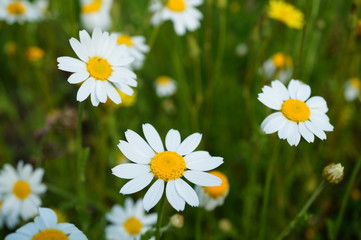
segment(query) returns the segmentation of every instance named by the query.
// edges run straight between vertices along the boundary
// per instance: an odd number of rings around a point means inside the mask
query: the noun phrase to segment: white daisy
[[[87,240],[87,238],[77,227],[72,224],[68,223],[58,223],[57,217],[54,211],[48,208],[38,208],[39,216],[36,217],[33,222],[28,223],[20,228],[14,233],[10,234],[4,238],[6,240],[68,240]]]
[[[224,201],[227,196],[229,192],[229,185],[228,178],[222,173],[218,171],[213,171],[209,172],[209,173],[214,175],[218,177],[222,180],[222,184],[220,186],[212,187],[204,187],[196,186],[196,191],[199,197],[200,205],[201,206],[205,208],[206,210],[210,211],[214,209],[218,206],[223,205]]]
[[[157,215],[156,213],[145,215],[141,198],[135,204],[131,198],[126,198],[125,201],[124,207],[118,205],[114,205],[110,213],[106,214],[106,218],[111,224],[106,227],[106,238],[109,240],[139,240],[141,235],[148,231],[157,221]]]
[[[129,64],[133,61],[133,58],[127,56],[126,46],[122,45],[116,45],[116,35],[109,36],[109,32],[102,32],[99,28],[95,28],[91,38],[85,30],[79,32],[80,38],[80,42],[74,38],[69,39],[71,46],[80,60],[70,57],[58,57],[58,68],[61,70],[74,73],[68,79],[68,83],[75,84],[83,82],[78,91],[77,96],[77,101],[84,101],[90,94],[92,104],[97,107],[100,102],[105,103],[108,97],[117,104],[121,103],[121,98],[116,88],[128,95],[132,95],[134,91],[131,87],[136,87],[137,83],[135,79],[136,75],[126,67]]]
[[[192,183],[202,186],[219,186],[222,180],[211,174],[204,172],[214,169],[223,163],[223,158],[210,156],[208,152],[204,151],[194,151],[200,143],[202,135],[197,132],[189,136],[182,142],[179,131],[173,129],[169,130],[166,136],[165,141],[166,150],[164,149],[162,141],[156,129],[151,124],[143,124],[143,132],[147,141],[132,130],[127,130],[125,134],[127,141],[120,141],[118,146],[122,153],[131,161],[136,163],[120,164],[112,169],[113,174],[121,178],[128,179],[132,179],[121,188],[120,193],[125,194],[131,194],[141,190],[151,183],[155,176],[156,180],[146,193],[143,200],[143,207],[147,212],[156,205],[162,196],[165,188],[167,198],[172,207],[178,211],[184,210],[185,202],[192,206],[199,206],[199,201],[198,196],[191,186],[182,179],[183,176]]]
[[[271,80],[275,79],[279,79],[281,82],[285,82],[291,79],[293,72],[293,65],[291,57],[279,52],[279,53],[274,54],[272,57],[265,61],[263,65],[263,71],[265,75],[266,79]]]
[[[21,23],[25,22],[26,21],[33,21],[38,20],[41,16],[41,11],[32,3],[26,0],[1,0],[0,3],[0,18],[1,20],[5,20],[8,24],[12,24],[16,22]]]
[[[151,23],[154,25],[158,25],[165,21],[170,20],[173,22],[175,31],[178,35],[185,35],[186,30],[193,31],[200,27],[200,21],[203,17],[201,12],[195,8],[203,3],[203,0],[168,0],[164,6],[161,0],[154,0],[150,6],[150,11],[154,13],[151,19]]]
[[[20,217],[24,220],[28,220],[37,214],[37,209],[41,204],[41,200],[38,195],[45,193],[46,189],[45,185],[41,183],[44,172],[44,170],[40,168],[34,170],[30,164],[24,164],[21,160],[15,170],[10,164],[5,164],[3,170],[0,174],[0,193],[4,194],[2,210],[4,215],[11,217],[13,222]]]
[[[116,40],[118,44],[123,44],[125,45],[129,55],[130,56],[134,58],[134,62],[130,66],[134,69],[139,69],[142,67],[145,57],[145,53],[149,52],[149,47],[145,42],[145,37],[141,36],[130,36],[125,34],[119,33],[113,33],[117,36]]]
[[[103,30],[107,30],[110,28],[111,24],[111,17],[110,12],[113,2],[113,0],[81,0],[81,20],[82,24],[87,30],[91,31],[95,28],[99,28]]]
[[[3,206],[4,194],[0,194],[0,229],[4,227],[5,224],[7,228],[12,229],[17,225],[19,224],[19,218],[16,214],[16,212],[12,212],[7,214],[7,215],[4,214],[2,208],[3,210]]]
[[[360,80],[357,78],[350,78],[345,84],[345,92],[344,90],[345,99],[348,101],[352,101],[356,99],[359,96],[361,84]]]
[[[314,142],[314,135],[315,135],[322,140],[326,139],[325,131],[333,131],[333,126],[329,123],[329,119],[326,113],[328,110],[326,101],[322,97],[316,96],[310,98],[311,90],[309,86],[297,80],[291,80],[288,86],[288,90],[280,81],[276,80],[271,83],[271,87],[265,85],[262,89],[263,92],[258,95],[258,100],[270,108],[279,111],[270,115],[262,122],[261,127],[266,134],[277,132],[280,139],[286,139],[290,145],[298,146],[301,136],[308,142]]]
[[[158,97],[169,97],[173,95],[176,92],[177,88],[176,81],[167,76],[161,76],[157,78],[155,82],[156,94],[157,92]]]

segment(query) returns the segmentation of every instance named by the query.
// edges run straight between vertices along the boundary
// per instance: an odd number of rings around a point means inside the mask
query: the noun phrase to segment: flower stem
[[[318,186],[313,193],[306,203],[304,205],[300,211],[296,216],[281,233],[277,238],[277,240],[279,240],[283,239],[294,229],[298,222],[305,214],[308,209],[315,200],[322,190],[324,189],[325,185],[325,180],[323,180]]]
[[[201,240],[202,238],[201,230],[201,226],[203,214],[203,210],[200,206],[197,210],[196,223],[195,240]]]
[[[160,240],[161,228],[161,224],[164,210],[165,200],[165,195],[164,193],[160,201],[160,203],[158,209],[158,216],[156,226],[156,230],[155,234],[156,240]]]

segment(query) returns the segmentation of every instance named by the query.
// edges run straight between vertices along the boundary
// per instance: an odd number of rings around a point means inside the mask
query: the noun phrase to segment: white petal
[[[288,120],[287,119],[284,123],[284,126],[278,131],[278,135],[280,139],[285,139],[287,138],[289,129],[292,122]]]
[[[305,124],[308,129],[319,138],[322,140],[326,139],[326,134],[314,124],[312,122],[308,121],[306,121]]]
[[[47,208],[39,208],[39,213],[42,219],[47,220],[43,222],[45,223],[45,225],[49,228],[56,226],[57,222],[57,215],[51,209]]]
[[[119,104],[121,103],[121,99],[119,94],[112,84],[107,81],[105,83],[105,89],[106,93],[109,97],[114,103]]]
[[[208,171],[218,167],[219,166],[223,163],[223,158],[221,157],[210,157],[206,158],[202,158],[197,160],[190,161],[186,161],[186,165],[188,169],[202,171]]]
[[[175,152],[179,146],[181,142],[181,138],[180,134],[178,130],[170,129],[167,134],[166,137],[165,141],[166,147],[168,151],[172,151]]]
[[[86,71],[86,64],[83,62],[75,58],[69,57],[59,57],[57,58],[58,64],[58,68],[61,70],[69,72],[73,72]]]
[[[91,93],[91,101],[93,106],[98,106],[100,102],[98,98],[96,96],[96,91],[95,86],[93,90]]]
[[[120,193],[125,194],[131,194],[139,191],[146,187],[152,180],[154,176],[152,173],[146,173],[148,174],[144,174],[133,179],[128,182],[121,188]]]
[[[178,211],[183,211],[185,206],[185,202],[183,198],[182,199],[176,190],[175,184],[175,180],[171,180],[167,182],[166,187],[166,196],[169,202],[174,209]]]
[[[310,143],[313,142],[314,142],[314,135],[313,133],[309,131],[304,122],[300,122],[299,125],[299,131],[302,136],[306,141]]]
[[[89,77],[89,73],[85,71],[81,72],[76,72],[71,75],[68,79],[68,82],[72,84],[76,84],[82,82],[88,78]]]
[[[273,80],[271,84],[273,89],[279,94],[279,96],[283,101],[289,99],[289,97],[290,97],[287,89],[284,85],[283,83],[278,80]]]
[[[299,80],[296,80],[292,79],[289,84],[288,86],[288,90],[291,98],[293,99],[297,99],[297,93],[299,88],[301,84]]]
[[[96,80],[96,96],[99,100],[100,102],[105,103],[107,99],[107,96],[105,88],[105,82],[98,80]]]
[[[281,112],[276,112],[271,114],[267,117],[265,118],[261,124],[261,127],[263,131],[267,134],[270,134],[278,131],[282,128],[283,128],[287,120],[285,118]]]
[[[194,133],[186,138],[179,146],[176,151],[178,154],[183,155],[183,156],[188,154],[195,150],[198,146],[202,138],[202,135],[199,133]]]
[[[319,96],[313,96],[315,97],[311,97],[306,103],[308,107],[309,106],[312,110],[317,110],[321,112],[326,113],[328,111],[327,104],[324,98],[323,98]]]
[[[145,165],[129,163],[123,163],[125,164],[120,164],[113,168],[112,169],[112,174],[120,178],[128,179],[132,179],[144,174],[150,172],[150,168],[149,165]]]
[[[212,157],[211,156],[207,151],[195,151],[191,153],[186,155],[184,158],[185,159],[187,163],[192,161],[196,161],[200,159]]]
[[[220,186],[222,182],[222,181],[220,178],[208,173],[207,173],[200,171],[188,170],[183,173],[184,177],[191,182],[200,186]]]
[[[143,129],[143,132],[147,141],[151,147],[152,147],[155,152],[159,153],[164,151],[163,144],[161,139],[158,133],[154,127],[150,124],[148,123],[142,125]]]
[[[304,102],[310,97],[311,93],[311,89],[308,85],[304,84],[303,84],[301,85],[300,85],[296,94],[296,99],[300,100]]]
[[[77,101],[81,102],[82,101],[83,101],[88,97],[95,87],[95,80],[91,78],[90,78],[84,82],[80,87],[77,93]]]
[[[72,48],[76,54],[82,61],[87,62],[89,58],[87,54],[86,49],[84,49],[84,47],[79,41],[74,38],[71,38],[69,41],[71,45]]]
[[[143,199],[143,206],[146,211],[148,211],[152,208],[158,203],[162,196],[164,191],[164,181],[160,179],[154,182],[154,183],[149,189],[146,193]]]
[[[135,147],[127,142],[121,140],[118,146],[120,150],[125,156],[127,158],[132,161],[136,163],[143,164],[147,164],[150,162],[151,158],[145,155]]]
[[[135,132],[131,130],[127,130],[125,133],[125,136],[129,144],[131,144],[133,147],[138,149],[142,154],[150,159],[154,157],[155,154],[151,147],[148,144],[140,135]]]
[[[275,110],[280,110],[282,105],[283,101],[279,95],[273,89],[268,86],[265,86],[262,88],[263,92],[263,93],[258,94],[258,100],[268,107]]]
[[[194,207],[199,205],[199,200],[197,195],[195,191],[183,180],[179,178],[175,180],[175,185],[176,189],[179,194],[189,205]]]
[[[300,140],[301,135],[300,134],[298,130],[298,124],[295,122],[290,122],[287,138],[288,143],[292,146],[297,146]]]

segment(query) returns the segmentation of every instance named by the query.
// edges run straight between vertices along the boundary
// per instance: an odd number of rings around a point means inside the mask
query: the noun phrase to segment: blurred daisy
[[[133,58],[127,56],[126,47],[123,45],[116,45],[116,35],[109,36],[109,32],[102,32],[99,28],[95,28],[91,38],[85,30],[79,32],[80,38],[80,42],[74,38],[69,39],[71,46],[80,60],[70,57],[58,57],[58,69],[65,71],[74,73],[68,79],[68,83],[75,84],[82,83],[77,94],[77,101],[84,101],[90,94],[92,104],[97,107],[100,102],[105,103],[108,97],[117,104],[121,103],[121,98],[116,88],[128,95],[132,95],[134,91],[131,87],[136,87],[137,83],[135,79],[136,75],[126,67],[129,64],[133,61]]]
[[[267,79],[270,80],[278,79],[282,82],[286,82],[286,81],[291,79],[293,72],[293,65],[291,57],[279,52],[279,53],[274,54],[270,59],[266,60],[264,64],[263,65],[263,71]]]
[[[196,186],[196,191],[198,194],[200,202],[200,206],[204,207],[206,210],[210,211],[214,209],[218,206],[223,205],[224,201],[227,196],[229,192],[229,185],[228,178],[222,173],[218,171],[211,171],[209,173],[218,177],[222,180],[222,184],[220,186],[212,187],[202,187]]]
[[[298,29],[302,29],[302,28],[304,24],[304,17],[303,13],[292,5],[288,3],[281,0],[271,0],[268,7],[267,11],[269,18],[271,18],[282,22],[288,26],[288,27]]]
[[[142,234],[149,230],[157,221],[157,214],[155,213],[150,214],[146,215],[143,208],[142,200],[140,198],[135,204],[131,198],[126,198],[125,201],[124,207],[118,205],[114,205],[111,211],[106,215],[106,219],[112,224],[106,227],[106,239],[111,240],[139,240]]]
[[[99,28],[103,30],[107,30],[110,28],[111,24],[111,19],[110,12],[113,2],[113,0],[81,0],[81,20],[82,24],[88,31],[92,31],[95,28]]]
[[[177,88],[176,81],[167,76],[161,76],[157,78],[156,79],[155,84],[156,92],[159,98],[160,97],[169,97],[173,95],[176,92]]]
[[[111,104],[111,101],[107,100],[106,105],[114,107],[130,107],[134,105],[136,101],[137,97],[137,92],[135,89],[134,92],[132,95],[128,95],[124,93],[118,89],[117,90],[122,100],[123,101],[119,104]]]
[[[41,13],[39,9],[32,3],[26,0],[1,0],[0,3],[0,18],[1,20],[5,20],[8,24],[12,24],[18,22],[18,23],[22,23],[26,21],[33,21],[37,20],[41,17]]]
[[[26,55],[29,61],[31,62],[35,62],[40,60],[43,59],[45,54],[43,50],[40,48],[36,46],[31,46],[26,49]]]
[[[30,164],[24,164],[21,160],[15,170],[10,164],[5,164],[3,170],[0,174],[0,193],[4,195],[2,209],[4,215],[9,215],[13,219],[17,219],[20,217],[25,221],[31,218],[37,214],[37,209],[41,204],[41,200],[38,195],[45,193],[46,189],[45,185],[41,183],[44,172],[44,170],[40,168],[34,170]]]
[[[3,208],[4,194],[0,194],[0,229],[4,227],[5,224],[7,228],[12,229],[18,224],[19,224],[19,219],[17,215],[13,212],[6,215],[3,212]]]
[[[124,44],[126,45],[129,56],[134,57],[134,62],[130,66],[134,69],[139,69],[142,67],[145,57],[145,53],[149,52],[149,46],[145,44],[146,39],[142,36],[131,36],[124,34],[119,33],[115,33],[117,37],[117,40],[116,40],[118,44]]]
[[[154,13],[151,19],[151,23],[156,26],[164,22],[165,21],[170,20],[173,22],[175,31],[178,35],[185,35],[186,30],[193,31],[200,27],[200,21],[203,17],[201,12],[195,8],[203,3],[203,0],[167,0],[165,5],[159,0],[154,0],[150,7],[150,11]]]
[[[68,223],[58,223],[56,213],[55,215],[54,211],[48,208],[38,208],[39,216],[36,217],[33,222],[28,223],[20,228],[14,233],[10,234],[4,238],[6,240],[87,240],[87,238],[77,227],[72,224]]]
[[[270,115],[262,122],[261,127],[266,134],[277,132],[280,139],[286,139],[291,146],[297,146],[300,140],[301,136],[308,142],[314,142],[314,135],[315,135],[322,140],[326,139],[325,131],[333,131],[333,126],[329,123],[329,119],[326,113],[328,110],[326,101],[321,97],[317,96],[309,98],[311,93],[311,90],[309,86],[297,80],[291,80],[288,86],[288,90],[280,81],[276,80],[271,82],[271,87],[265,85],[262,89],[262,93],[258,94],[258,100],[270,108],[279,111]]]
[[[182,142],[179,131],[173,129],[169,130],[166,136],[165,143],[167,151],[164,149],[162,141],[156,129],[151,124],[143,124],[143,132],[147,141],[132,130],[127,130],[125,134],[127,141],[122,141],[117,145],[121,151],[128,159],[135,163],[120,164],[112,169],[113,174],[121,178],[128,179],[132,179],[121,188],[120,193],[125,194],[131,194],[139,191],[148,186],[155,176],[156,180],[146,193],[143,200],[144,209],[148,211],[157,204],[162,196],[165,189],[167,199],[173,208],[178,211],[184,210],[185,202],[192,206],[199,206],[199,201],[198,196],[191,186],[182,179],[184,176],[188,181],[201,186],[219,186],[221,183],[221,179],[211,174],[204,172],[214,169],[223,163],[223,158],[210,156],[208,152],[204,151],[194,151],[200,143],[202,135],[197,132],[189,136]]]
[[[345,92],[344,90],[345,99],[348,101],[352,101],[358,98],[360,90],[361,84],[360,79],[358,78],[350,78],[345,84]]]

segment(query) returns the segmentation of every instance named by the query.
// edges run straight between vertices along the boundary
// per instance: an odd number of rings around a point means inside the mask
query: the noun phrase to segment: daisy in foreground
[[[40,168],[34,170],[30,164],[24,164],[21,160],[15,170],[10,164],[5,164],[3,170],[0,175],[0,194],[3,194],[3,198],[2,211],[4,215],[12,219],[10,226],[13,227],[18,223],[20,217],[25,221],[33,217],[37,214],[37,209],[41,204],[40,194],[43,194],[46,190],[46,186],[41,183],[44,172],[44,170]]]
[[[39,208],[39,216],[36,217],[33,222],[27,224],[18,229],[15,233],[10,234],[6,236],[5,240],[87,240],[87,238],[77,227],[72,224],[68,223],[58,223],[57,217],[54,211],[48,208]]]
[[[80,42],[74,38],[70,39],[71,47],[79,58],[65,57],[58,57],[58,69],[73,73],[68,79],[68,83],[75,84],[82,83],[77,94],[77,101],[84,101],[90,94],[92,104],[97,107],[100,102],[105,103],[108,97],[117,104],[121,103],[121,98],[117,90],[118,89],[128,95],[132,95],[134,91],[131,87],[136,87],[137,83],[135,79],[136,75],[126,66],[133,61],[133,58],[127,56],[126,46],[116,44],[116,35],[109,36],[109,32],[102,32],[99,28],[95,28],[92,34],[92,38],[85,30],[79,32],[80,38]]]
[[[291,80],[287,88],[278,80],[276,80],[271,82],[271,87],[265,85],[262,89],[262,93],[258,94],[258,100],[270,108],[279,111],[270,115],[262,122],[261,127],[266,134],[277,132],[280,139],[286,139],[291,146],[297,146],[300,140],[301,136],[308,142],[314,142],[314,135],[315,135],[322,140],[326,139],[325,131],[333,131],[333,126],[329,123],[329,119],[326,113],[328,110],[326,101],[322,97],[316,96],[310,98],[311,90],[309,86],[297,80]]]
[[[288,3],[281,0],[271,0],[268,7],[267,12],[269,17],[276,20],[280,21],[287,25],[288,27],[298,29],[302,29],[302,28],[304,24],[304,17],[303,13],[292,5]]]
[[[109,240],[139,240],[142,234],[149,230],[157,221],[157,214],[155,213],[145,215],[141,198],[135,204],[131,198],[126,198],[124,207],[118,205],[114,205],[111,212],[106,215],[106,219],[112,224],[106,227],[106,238]]]
[[[161,0],[154,0],[150,7],[150,11],[154,13],[151,20],[151,23],[156,26],[164,22],[165,21],[170,20],[173,22],[175,31],[178,35],[185,35],[186,30],[193,31],[200,27],[200,21],[203,17],[201,12],[195,8],[203,3],[203,0],[168,0],[164,6]]]
[[[121,151],[132,163],[121,164],[113,168],[112,171],[115,176],[126,179],[132,179],[121,188],[120,193],[125,194],[131,194],[139,191],[146,187],[155,177],[156,180],[145,194],[143,201],[143,207],[147,212],[156,205],[161,198],[165,189],[167,199],[173,208],[179,211],[184,210],[186,201],[190,206],[199,206],[199,201],[198,196],[191,186],[182,179],[183,176],[189,181],[197,185],[204,186],[217,186],[221,185],[221,179],[209,173],[203,172],[214,169],[223,163],[223,158],[210,156],[208,152],[204,151],[194,151],[200,143],[202,135],[197,132],[189,136],[181,142],[181,137],[179,131],[173,129],[169,130],[166,136],[165,141],[166,150],[164,149],[162,141],[156,129],[151,124],[143,124],[143,132],[147,141],[132,130],[125,131],[126,142],[121,140],[118,146]]]

